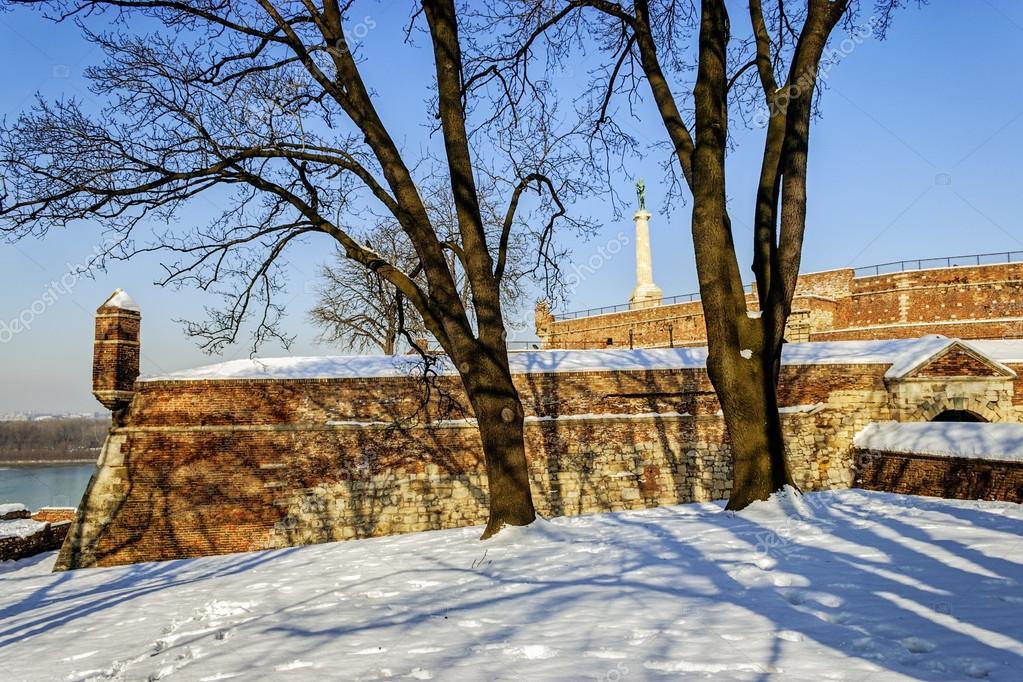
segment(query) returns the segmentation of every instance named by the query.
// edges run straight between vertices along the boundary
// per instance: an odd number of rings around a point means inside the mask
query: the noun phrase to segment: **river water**
[[[88,482],[96,467],[94,463],[81,464],[0,465],[0,503],[22,503],[34,511],[44,506],[67,507],[77,507],[87,486]]]

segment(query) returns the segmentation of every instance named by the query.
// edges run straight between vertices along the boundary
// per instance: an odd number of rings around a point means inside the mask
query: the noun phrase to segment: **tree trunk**
[[[733,243],[726,196],[725,152],[727,144],[727,46],[729,38],[729,20],[723,0],[704,0],[701,19],[699,72],[695,88],[696,138],[692,162],[694,182],[692,226],[702,301],[707,328],[708,352],[708,373],[717,394],[733,451],[733,486],[727,508],[739,509],[780,489],[788,480],[776,393],[777,361],[781,343],[774,344],[764,332],[765,320],[748,318],[746,300]]]
[[[767,499],[772,493],[793,482],[786,459],[776,392],[777,376],[774,363],[762,349],[758,349],[765,361],[761,361],[756,350],[749,360],[739,356],[736,360],[723,362],[729,367],[715,368],[710,372],[718,394],[733,453],[733,485],[726,509],[741,510],[753,501]]]
[[[524,410],[508,369],[506,353],[501,349],[504,362],[487,360],[486,356],[478,357],[474,367],[463,373],[463,382],[476,417],[481,438],[489,487],[489,519],[481,539],[486,539],[497,533],[504,525],[523,526],[532,523],[536,516],[531,494],[524,442]]]

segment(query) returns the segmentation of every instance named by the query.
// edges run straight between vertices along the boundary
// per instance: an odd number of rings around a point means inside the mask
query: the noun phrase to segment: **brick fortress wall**
[[[865,339],[912,338],[934,333],[960,339],[1023,338],[1023,262],[923,270],[857,277],[853,268],[800,275],[786,338],[792,342]],[[545,348],[657,347],[703,345],[707,340],[700,301],[693,301],[570,319],[557,320],[543,308],[537,309],[536,330]],[[756,309],[756,296],[747,296],[750,307]]]
[[[57,567],[64,568],[178,558],[485,523],[486,487],[478,433],[467,409],[441,412],[435,401],[421,409],[422,385],[417,377],[359,379],[141,382],[121,426],[113,428]],[[540,514],[551,517],[725,498],[731,487],[730,451],[716,399],[704,369],[517,374],[516,378],[527,414],[526,443],[536,505]],[[786,366],[782,398],[790,455],[798,482],[806,491],[851,484],[851,438],[871,421],[890,417],[883,365]],[[440,376],[439,387],[464,404],[457,378]],[[395,428],[393,420],[417,414],[426,424]]]
[[[945,457],[866,450],[858,453],[856,485],[862,488],[908,494],[972,500],[993,500],[1023,503],[1023,462],[996,461],[968,458]]]
[[[479,436],[456,377],[440,376],[431,403],[422,405],[423,388],[418,377],[323,379],[137,382],[131,407],[109,437],[57,567],[64,568],[179,558],[478,524],[485,522],[487,493]],[[725,498],[731,487],[731,456],[717,401],[704,368],[665,370],[535,373],[515,375],[526,413],[526,447],[537,510],[544,516],[573,515]],[[885,381],[886,364],[785,365],[780,390],[789,455],[797,483],[806,491],[851,485],[854,435],[873,421],[929,419],[943,409],[970,409],[993,421],[1023,421],[1023,380],[994,376],[961,350],[951,350],[901,382]],[[440,410],[439,392],[464,407]],[[399,429],[394,421],[414,418]]]

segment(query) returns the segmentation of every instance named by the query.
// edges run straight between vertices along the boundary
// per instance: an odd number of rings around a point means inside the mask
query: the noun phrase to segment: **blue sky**
[[[811,131],[808,229],[803,260],[804,271],[916,258],[1023,249],[1023,51],[1023,4],[1012,0],[934,1],[928,8],[901,11],[887,41],[866,40],[829,71],[822,116]],[[159,274],[157,257],[113,265],[108,272],[74,283],[70,293],[45,302],[49,284],[86,259],[100,239],[99,225],[84,225],[40,239],[0,245],[0,325],[31,311],[31,327],[0,344],[0,411],[91,411],[100,407],[90,396],[92,312],[116,286],[128,290],[143,309],[142,372],[171,370],[216,361],[200,352],[174,319],[200,317],[203,306],[217,303],[195,291],[163,289],[152,284]],[[102,56],[80,38],[74,25],[55,26],[31,12],[0,13],[0,53],[5,75],[0,94],[0,112],[10,118],[28,106],[37,92],[48,98],[66,94],[89,98],[81,72]],[[410,148],[424,140],[422,82],[431,67],[426,49],[401,44],[406,14],[404,3],[366,3],[374,27],[364,41],[367,80],[380,90],[380,108],[386,122],[402,132]],[[664,192],[657,157],[630,161],[629,170],[646,178],[650,207],[655,279],[667,295],[697,290],[687,206],[678,206],[669,219],[658,212]],[[315,273],[335,247],[324,238],[299,245],[288,254],[290,312],[286,327],[299,338],[290,352],[297,355],[339,352],[316,342],[316,332],[306,321]],[[754,183],[760,168],[761,136],[755,131],[737,134],[739,145],[729,158],[729,192],[736,240],[744,269],[748,264]],[[568,307],[575,309],[626,301],[633,285],[633,257],[628,247],[575,289]],[[621,231],[631,234],[631,221],[613,219],[607,206],[595,199],[579,208],[606,219],[600,234],[587,241],[566,237],[576,263],[585,263]],[[646,108],[631,128],[642,139],[663,140],[661,124]],[[200,221],[215,207],[199,203],[181,217]],[[228,350],[224,358],[246,356],[245,344]],[[732,19],[738,35],[744,17],[738,5]],[[632,178],[621,176],[622,193],[631,197]],[[262,354],[280,354],[282,350],[269,346]]]

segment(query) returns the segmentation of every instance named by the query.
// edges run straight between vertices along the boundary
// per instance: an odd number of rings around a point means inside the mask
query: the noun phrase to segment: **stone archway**
[[[945,410],[934,417],[929,421],[934,422],[955,422],[978,423],[987,422],[988,420],[977,414],[968,410]]]
[[[911,415],[909,421],[952,421],[997,422],[1006,421],[998,410],[998,404],[972,396],[936,397],[921,404],[915,413]],[[949,418],[954,416],[969,417],[957,419]],[[946,417],[939,419],[942,415]]]

